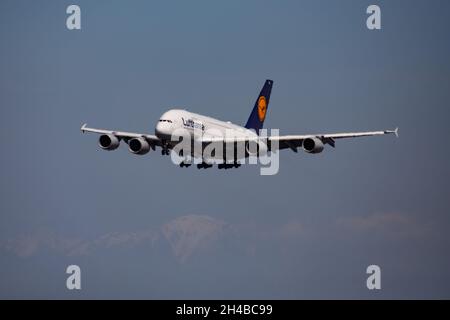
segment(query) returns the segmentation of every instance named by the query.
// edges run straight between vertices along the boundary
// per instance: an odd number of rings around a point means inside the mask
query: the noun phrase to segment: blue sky
[[[448,135],[450,68],[447,17],[449,5],[447,1],[377,1],[382,11],[382,31],[369,31],[365,26],[367,1],[76,1],[82,11],[82,31],[68,31],[65,26],[67,1],[2,1],[0,5],[0,125],[2,154],[0,172],[0,298],[449,298],[449,184],[448,151],[443,138]],[[155,123],[164,111],[175,106],[244,125],[261,86],[268,77],[275,82],[264,127],[279,128],[282,134],[390,129],[400,126],[400,138],[382,137],[343,141],[317,155],[286,151],[281,154],[280,174],[260,177],[258,167],[248,166],[232,171],[180,169],[157,152],[141,157],[132,156],[124,147],[110,153],[98,149],[95,135],[82,135],[78,129],[86,121],[90,126],[153,133]],[[83,290],[74,293],[65,289],[65,267],[76,263],[82,268]],[[383,290],[367,291],[365,269],[370,264],[381,265]]]

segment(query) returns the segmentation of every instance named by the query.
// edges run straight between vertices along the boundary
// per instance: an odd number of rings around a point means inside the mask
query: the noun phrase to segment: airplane
[[[223,163],[218,163],[218,169],[238,168],[240,164],[236,150],[241,144],[244,152],[239,155],[240,159],[252,156],[260,156],[272,151],[287,149],[297,152],[299,147],[309,154],[322,153],[326,144],[334,148],[336,140],[340,139],[393,134],[398,137],[398,128],[390,130],[342,133],[322,134],[291,135],[266,136],[261,135],[269,104],[273,84],[273,80],[266,80],[257,98],[249,118],[244,126],[179,109],[171,109],[163,114],[156,123],[155,134],[127,132],[90,128],[85,124],[81,127],[81,131],[100,134],[99,139],[99,147],[105,150],[114,150],[118,148],[122,140],[126,143],[130,152],[137,155],[144,155],[160,146],[162,155],[169,155],[171,151],[175,151],[178,144],[183,140],[192,145],[196,143],[202,146],[188,151],[186,155],[196,158],[200,157],[202,162],[197,164],[197,168],[209,168],[213,166],[211,159],[220,157]],[[207,157],[203,154],[207,146],[212,144],[218,144],[223,146],[222,152],[212,153]],[[179,163],[180,167],[189,167],[193,162],[186,160]],[[176,132],[182,130],[183,133],[177,139],[173,139]],[[230,160],[227,155],[230,149],[232,156]],[[257,147],[252,147],[249,143],[253,143]],[[183,156],[182,150],[179,155]]]

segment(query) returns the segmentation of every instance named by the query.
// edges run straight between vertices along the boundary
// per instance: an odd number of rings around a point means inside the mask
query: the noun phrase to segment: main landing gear
[[[210,164],[207,164],[209,163],[201,162],[203,163],[197,164],[197,168],[200,169],[205,169],[210,168],[214,165]]]
[[[220,164],[218,165],[218,169],[224,169],[237,168],[241,166],[241,164],[240,164],[236,162],[231,164],[226,163]]]
[[[181,167],[189,167],[192,165],[190,164],[192,163],[182,162],[178,165]]]
[[[236,162],[232,163],[226,163],[218,164],[218,169],[225,169],[238,168],[242,165],[239,163]],[[206,162],[202,162],[202,163],[197,164],[197,168],[200,169],[205,169],[213,167],[213,164],[210,164]],[[179,165],[181,168],[186,167],[186,168],[191,166],[192,164],[193,163],[189,160],[179,163]]]

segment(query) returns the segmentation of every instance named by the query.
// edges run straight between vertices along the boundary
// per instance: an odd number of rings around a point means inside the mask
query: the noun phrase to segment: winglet
[[[398,138],[399,136],[398,131],[398,127],[394,130],[385,130],[386,135],[387,134],[392,134],[390,133],[396,134],[394,135]]]
[[[398,138],[399,136],[398,131],[398,127],[396,127],[396,129],[394,131],[395,136]]]
[[[81,128],[81,130],[84,134],[85,132],[85,128],[87,127],[87,123],[83,124],[83,126]]]

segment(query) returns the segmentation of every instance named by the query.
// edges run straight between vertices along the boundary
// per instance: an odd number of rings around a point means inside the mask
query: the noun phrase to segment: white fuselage
[[[233,137],[246,138],[253,138],[257,137],[255,132],[244,127],[228,122],[223,121],[210,117],[197,114],[185,110],[173,109],[164,113],[160,118],[155,127],[155,134],[162,140],[170,142],[173,134],[178,130],[184,130],[189,133],[191,141],[200,140],[205,137],[223,137],[232,135]]]
[[[255,132],[244,127],[232,123],[223,121],[210,117],[178,109],[173,109],[164,113],[156,124],[155,131],[156,136],[164,142],[173,146],[178,142],[178,137],[182,137],[193,144],[200,142],[208,138],[219,138],[223,139],[224,137],[238,139],[236,138],[253,139],[258,137]],[[192,148],[191,156],[201,156],[202,150],[196,150]],[[226,147],[233,148],[233,145]]]

